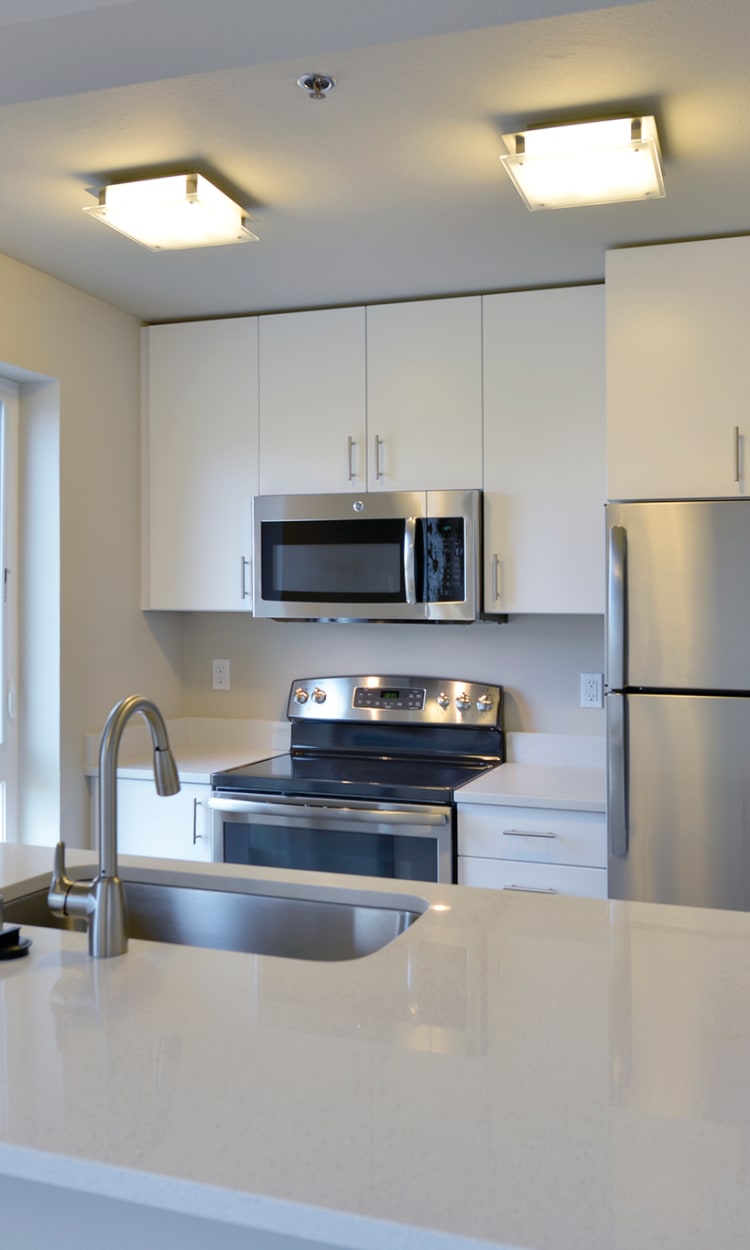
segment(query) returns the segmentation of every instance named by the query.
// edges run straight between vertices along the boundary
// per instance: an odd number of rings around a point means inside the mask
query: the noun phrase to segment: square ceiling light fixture
[[[107,185],[99,191],[98,204],[84,209],[89,214],[153,251],[214,246],[259,240],[245,225],[248,218],[241,208],[203,176],[196,172]]]
[[[661,155],[654,116],[619,118],[536,128],[502,136],[509,153],[500,158],[526,205],[532,211],[665,197]]]

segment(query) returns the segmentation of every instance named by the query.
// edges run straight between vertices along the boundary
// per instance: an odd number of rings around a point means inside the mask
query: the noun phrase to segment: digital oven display
[[[422,710],[425,705],[426,692],[424,688],[407,688],[401,689],[387,688],[356,687],[353,702],[353,707],[381,710]]]

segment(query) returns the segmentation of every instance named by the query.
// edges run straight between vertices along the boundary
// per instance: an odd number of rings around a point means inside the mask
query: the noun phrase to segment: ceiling
[[[638,0],[616,5],[599,0],[180,0],[3,0],[0,18],[0,252],[47,272],[148,322],[602,280],[605,249],[643,242],[750,232],[750,5],[742,0]],[[661,201],[528,213],[499,162],[502,132],[529,124],[631,111],[655,112],[662,138],[667,196]],[[114,175],[191,167],[213,176],[252,212],[258,244],[153,254],[82,213],[94,189]],[[338,84],[328,99],[315,103],[295,83],[308,72],[332,74]]]

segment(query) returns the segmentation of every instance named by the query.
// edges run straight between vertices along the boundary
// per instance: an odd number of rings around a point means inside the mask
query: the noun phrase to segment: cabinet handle
[[[733,428],[733,480],[738,484],[740,480],[740,429],[736,424]]]
[[[201,806],[201,802],[196,796],[193,801],[193,818],[192,841],[195,846],[198,840],[203,840],[203,835],[197,833],[197,811],[199,806]]]
[[[506,829],[502,831],[503,836],[536,837],[537,838],[555,838],[557,835],[553,832],[532,831],[513,829]]]
[[[381,455],[381,451],[383,444],[383,440],[377,433],[375,436],[375,475],[376,481],[380,481],[383,476]]]
[[[246,557],[242,556],[241,559],[241,598],[244,599],[249,597],[248,581],[246,573],[249,568],[250,562]]]
[[[502,599],[503,589],[503,566],[497,554],[494,554],[492,560],[492,581],[493,599],[496,602]]]
[[[558,894],[557,890],[552,888],[521,886],[512,884],[501,887],[502,889],[512,891],[537,893],[546,894]]]
[[[353,455],[354,449],[356,445],[355,441],[350,434],[347,438],[347,453],[348,481],[351,482],[354,478]]]

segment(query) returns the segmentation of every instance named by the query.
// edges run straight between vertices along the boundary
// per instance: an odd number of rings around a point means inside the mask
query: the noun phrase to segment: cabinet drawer
[[[607,862],[605,813],[496,805],[458,804],[458,854],[498,859],[604,868]]]
[[[607,897],[607,868],[574,867],[565,865],[533,863],[475,857],[464,857],[459,855],[458,862],[458,884],[489,888],[569,895],[603,899]]]

